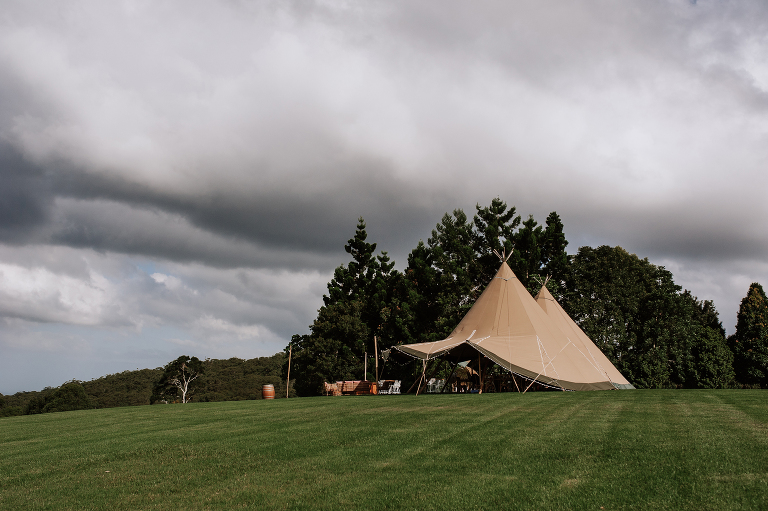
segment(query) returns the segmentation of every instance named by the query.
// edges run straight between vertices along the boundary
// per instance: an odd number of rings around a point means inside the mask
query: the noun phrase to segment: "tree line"
[[[376,254],[377,243],[369,243],[364,218],[359,219],[354,235],[344,247],[352,260],[336,269],[308,335],[294,335],[285,351],[292,350],[292,373],[298,395],[317,395],[325,381],[362,379],[366,363],[372,375],[374,346],[383,351],[398,344],[434,341],[447,337],[497,272],[501,255],[510,254],[509,266],[533,296],[544,282],[555,298],[628,380],[638,388],[719,388],[768,386],[768,303],[761,285],[753,283],[741,305],[735,334],[727,338],[713,301],[700,300],[674,282],[671,272],[616,246],[580,247],[575,255],[568,255],[563,223],[556,211],[549,214],[542,226],[530,215],[525,219],[498,197],[487,206],[477,205],[471,220],[460,208],[444,215],[425,243],[422,239],[409,254],[406,268],[400,272],[384,250]],[[386,361],[385,376],[412,381],[423,368]]]
[[[181,394],[168,387],[168,380],[173,378],[173,371],[179,368],[179,361],[192,358],[183,356],[160,368],[136,370],[107,375],[90,381],[71,380],[56,388],[46,388],[41,391],[23,392],[5,396],[0,393],[0,417],[85,409],[145,405],[155,402],[181,402]],[[188,390],[187,398],[197,402],[227,401],[261,399],[261,389],[264,384],[274,384],[277,397],[286,397],[285,382],[282,377],[282,367],[286,357],[282,352],[269,357],[261,357],[247,360],[232,358],[224,360],[210,359],[200,361],[201,375]]]

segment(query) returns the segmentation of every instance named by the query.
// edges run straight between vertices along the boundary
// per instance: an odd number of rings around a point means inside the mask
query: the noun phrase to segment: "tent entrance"
[[[422,371],[414,383],[406,393],[441,393],[496,393],[511,392],[524,393],[528,391],[562,391],[569,390],[556,384],[547,384],[530,377],[508,370],[503,366],[486,357],[480,352],[476,350],[470,350],[474,353],[472,358],[458,361],[461,357],[447,355],[426,360],[422,360]],[[470,354],[466,350],[463,355]],[[442,372],[443,378],[438,377]],[[455,355],[452,351],[449,355]]]

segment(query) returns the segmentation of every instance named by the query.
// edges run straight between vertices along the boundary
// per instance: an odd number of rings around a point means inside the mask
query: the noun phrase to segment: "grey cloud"
[[[68,199],[58,199],[56,211],[57,220],[52,224],[48,242],[76,247],[88,248],[188,262],[197,261],[217,267],[286,267],[329,266],[329,256],[309,249],[314,247],[289,247],[259,246],[258,237],[254,236],[253,242],[211,229],[201,229],[193,225],[184,216],[153,208],[139,208],[126,204],[100,200],[92,201],[79,201]]]
[[[392,178],[387,168],[374,162],[357,162],[369,168],[370,172],[348,173],[337,179],[320,172],[304,181],[290,182],[286,186],[224,190],[220,189],[197,195],[157,190],[153,187],[114,176],[77,171],[63,161],[50,165],[33,163],[11,144],[5,143],[0,148],[0,199],[0,234],[6,243],[49,243],[159,257],[183,261],[199,261],[216,266],[287,267],[332,268],[343,244],[353,233],[357,217],[363,215],[372,223],[381,225],[380,231],[391,230],[395,238],[415,228],[411,218],[424,216],[424,196]],[[325,189],[312,193],[304,191],[318,184]]]
[[[216,325],[237,338],[245,337],[258,344],[265,339],[274,340],[275,336],[287,340],[294,333],[305,331],[320,303],[329,274],[310,270],[297,271],[247,268],[221,269],[205,265],[154,261],[150,270],[138,260],[123,255],[103,254],[90,250],[61,247],[24,247],[12,248],[5,246],[0,252],[0,315],[6,322],[11,318],[36,323],[54,323],[100,327],[143,329],[179,325],[181,334],[203,341],[206,334],[190,326],[200,323],[214,334]]]
[[[7,242],[20,243],[30,238],[30,233],[38,226],[48,221],[49,217],[52,194],[48,182],[42,170],[26,161],[22,155],[9,143],[0,141],[0,237]]]
[[[311,196],[268,190],[231,191],[228,196],[218,191],[205,196],[189,196],[164,193],[115,180],[105,181],[93,176],[80,176],[56,187],[60,195],[74,198],[57,200],[45,240],[66,245],[161,257],[181,261],[198,261],[217,266],[281,267],[296,268],[306,267],[328,269],[338,264],[338,255],[344,243],[353,235],[357,217],[363,215],[374,230],[390,240],[417,236],[423,221],[414,225],[413,218],[425,217],[436,208],[400,183],[389,181],[386,173],[373,172],[352,177],[347,183],[340,183],[336,189]]]
[[[637,251],[652,259],[662,257],[681,257],[692,260],[708,261],[713,265],[727,261],[747,261],[764,259],[768,253],[768,238],[759,227],[759,222],[740,219],[740,208],[734,207],[732,211],[722,211],[714,205],[692,209],[686,202],[673,207],[664,206],[656,210],[645,210],[633,209],[625,210],[601,208],[576,212],[566,210],[561,212],[567,230],[578,233],[573,242],[594,246],[599,244],[620,245],[629,250]]]
[[[169,273],[174,281],[164,289],[165,284],[160,285],[150,301],[144,305],[146,312],[155,311],[158,317],[172,319],[181,324],[188,324],[201,317],[207,315],[226,321],[235,328],[262,326],[287,340],[292,334],[306,331],[312,317],[322,303],[322,297],[329,274],[309,271],[295,272],[283,271],[279,272],[241,269],[217,270],[196,265],[169,265]]]
[[[353,231],[357,215],[379,217],[390,214],[394,220],[418,216],[425,209],[420,191],[408,190],[407,184],[393,177],[389,169],[375,162],[361,160],[351,164],[357,168],[355,172],[338,169],[336,176],[331,169],[319,169],[313,176],[296,180],[286,176],[286,182],[276,185],[268,184],[240,189],[236,180],[226,184],[226,174],[216,188],[197,194],[159,190],[117,177],[74,173],[58,178],[56,188],[61,195],[83,200],[104,200],[181,215],[197,227],[220,235],[231,236],[244,241],[258,243],[270,248],[286,248],[326,253],[337,250],[340,242],[346,241]],[[253,173],[257,177],[260,171],[254,168]]]

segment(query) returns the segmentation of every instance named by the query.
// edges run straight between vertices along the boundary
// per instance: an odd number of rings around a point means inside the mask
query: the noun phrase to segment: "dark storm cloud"
[[[308,194],[301,189],[313,186],[313,182],[292,182],[284,189],[258,188],[223,192],[214,190],[202,195],[181,194],[170,191],[160,191],[118,177],[71,173],[56,178],[54,186],[60,196],[78,199],[82,205],[78,214],[63,212],[61,223],[51,235],[56,241],[77,246],[91,246],[104,250],[126,251],[130,253],[159,255],[178,260],[198,260],[218,266],[244,265],[255,266],[273,266],[280,263],[274,260],[261,261],[256,252],[276,251],[278,259],[287,264],[285,251],[323,256],[339,252],[339,248],[353,235],[358,216],[364,216],[369,223],[386,224],[391,230],[404,234],[414,229],[412,218],[423,216],[426,208],[423,194],[408,190],[405,184],[394,179],[386,168],[374,162],[360,161],[357,165],[367,171],[347,174],[342,180],[320,175],[316,179],[329,181],[321,189]],[[170,238],[168,247],[159,252],[152,239],[175,227],[161,222],[143,222],[141,228],[151,230],[142,241],[139,231],[129,234],[117,222],[131,223],[117,214],[113,220],[101,212],[107,203],[143,210],[145,215],[164,214],[177,215],[194,227],[220,238],[217,245],[236,244],[240,259],[223,254],[218,261],[215,255],[218,246],[210,246],[210,253],[204,254],[185,243],[174,252]],[[314,263],[305,258],[302,265],[328,267],[320,259]],[[126,237],[139,235],[129,250]],[[89,207],[84,204],[91,200],[103,205]],[[253,245],[254,253],[250,254],[244,243]],[[171,232],[165,233],[175,239]]]
[[[46,223],[49,219],[50,206],[53,195],[50,189],[49,183],[42,169],[29,163],[17,149],[7,142],[0,141],[0,239],[6,242],[21,243],[31,238],[35,229]]]
[[[6,144],[0,152],[0,171],[3,185],[0,189],[0,234],[6,243],[49,243],[182,261],[198,261],[218,267],[256,267],[319,268],[327,270],[337,265],[343,244],[353,235],[358,216],[364,216],[375,233],[387,239],[412,239],[429,234],[423,223],[413,223],[413,218],[426,217],[433,223],[435,216],[424,215],[423,199],[397,189],[398,183],[387,182],[387,174],[375,172],[355,177],[331,191],[311,196],[279,195],[270,190],[251,190],[203,196],[192,196],[161,192],[119,179],[60,171],[52,176],[27,161],[14,149]]]

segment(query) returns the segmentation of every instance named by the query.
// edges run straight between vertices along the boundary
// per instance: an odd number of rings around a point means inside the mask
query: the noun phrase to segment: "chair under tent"
[[[378,394],[383,395],[400,394],[401,380],[378,380]]]

